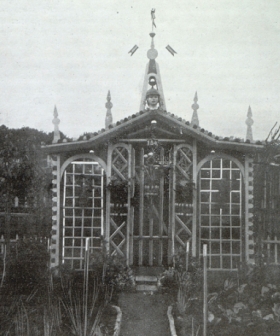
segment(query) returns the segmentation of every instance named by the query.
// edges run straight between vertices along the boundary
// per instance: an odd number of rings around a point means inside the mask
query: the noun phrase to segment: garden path
[[[119,300],[118,304],[122,311],[122,319],[120,336],[145,336],[149,335],[156,336],[170,336],[169,325],[167,315],[167,310],[169,302],[169,294],[153,293],[152,295],[151,292],[138,292],[134,293],[122,292],[119,296]]]

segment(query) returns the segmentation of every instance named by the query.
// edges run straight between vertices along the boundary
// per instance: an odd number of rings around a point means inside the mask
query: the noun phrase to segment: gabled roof
[[[133,135],[135,138],[146,137],[148,133],[147,129],[153,120],[157,121],[157,133],[167,139],[173,140],[194,138],[208,146],[212,146],[215,149],[220,149],[237,150],[243,152],[254,152],[257,150],[262,149],[265,143],[259,141],[252,143],[248,140],[245,141],[241,139],[232,137],[219,137],[204,129],[196,125],[191,125],[190,122],[183,119],[163,110],[148,111],[141,111],[121,120],[114,124],[110,125],[107,130],[103,129],[97,132],[82,137],[76,141],[67,142],[67,140],[60,140],[55,144],[42,146],[43,150],[49,153],[60,153],[84,149],[91,149],[104,143],[110,141],[116,142],[120,139],[129,141]]]

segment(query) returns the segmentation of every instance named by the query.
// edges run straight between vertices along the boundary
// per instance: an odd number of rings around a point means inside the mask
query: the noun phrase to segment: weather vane
[[[152,28],[152,32],[153,36],[155,35],[154,30],[155,27],[156,29],[155,18],[156,20],[155,14],[155,10],[156,12],[155,8],[152,8],[151,12]],[[166,48],[171,54],[173,56],[178,53],[169,45],[167,45]],[[132,54],[129,56],[131,56],[136,52],[139,47],[136,45],[134,45],[132,49],[131,49],[128,53]]]
[[[155,22],[154,22],[156,18],[155,15],[155,9],[154,7],[151,11],[152,26],[152,33],[155,26],[156,29],[156,27]]]

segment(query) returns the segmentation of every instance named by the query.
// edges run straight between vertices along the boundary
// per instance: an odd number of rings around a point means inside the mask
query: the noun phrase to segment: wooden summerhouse
[[[254,180],[253,175],[255,161],[265,144],[252,141],[252,114],[250,108],[248,112],[246,141],[231,137],[219,137],[199,126],[197,94],[192,105],[193,113],[191,123],[166,111],[165,103],[159,69],[156,59],[157,53],[153,43],[154,33],[152,33],[152,47],[148,52],[149,61],[145,73],[143,93],[139,112],[113,124],[112,120],[110,92],[107,98],[107,115],[104,129],[70,142],[59,138],[57,111],[54,120],[55,128],[53,144],[42,147],[51,157],[53,172],[53,199],[51,265],[55,266],[62,263],[78,270],[83,269],[86,238],[90,238],[90,250],[105,248],[110,255],[118,255],[124,258],[129,266],[156,266],[172,264],[174,254],[189,242],[191,255],[198,258],[202,253],[202,245],[207,242],[209,258],[209,268],[217,270],[234,270],[243,261],[251,263],[255,262],[255,243],[253,217]],[[159,98],[157,102],[149,105],[147,93],[150,89]]]

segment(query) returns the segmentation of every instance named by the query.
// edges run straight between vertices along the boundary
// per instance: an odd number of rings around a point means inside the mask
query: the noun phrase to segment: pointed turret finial
[[[152,19],[152,32],[149,34],[151,38],[151,47],[147,52],[147,56],[149,60],[145,72],[144,82],[141,99],[140,106],[140,111],[147,109],[151,109],[147,101],[147,95],[151,89],[155,89],[157,92],[158,100],[157,109],[166,110],[166,106],[164,96],[161,78],[158,62],[157,64],[156,60],[157,56],[158,56],[158,52],[155,48],[154,38],[156,34],[153,32],[153,27],[157,27],[154,22],[155,18],[155,9],[152,9],[151,14]]]
[[[199,122],[197,110],[199,109],[199,105],[197,104],[198,98],[197,93],[196,91],[194,98],[194,102],[191,107],[192,107],[193,111],[191,122],[192,127],[194,125],[199,126]]]
[[[247,118],[245,124],[246,122],[247,127],[246,138],[246,140],[253,141],[253,137],[252,126],[254,122],[254,120],[252,118],[252,111],[250,106],[249,106],[247,114]]]
[[[113,104],[111,102],[111,95],[109,90],[107,96],[107,101],[105,105],[105,106],[107,109],[105,123],[105,129],[108,129],[111,124],[113,123],[113,119],[111,110],[113,106]]]
[[[58,118],[58,114],[56,106],[54,108],[54,114],[53,112],[54,119],[52,121],[54,125],[54,135],[52,143],[57,143],[60,138],[60,134],[59,127],[60,119]]]

